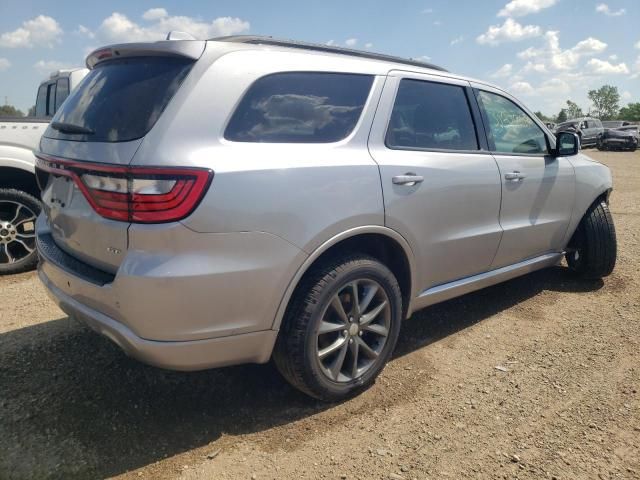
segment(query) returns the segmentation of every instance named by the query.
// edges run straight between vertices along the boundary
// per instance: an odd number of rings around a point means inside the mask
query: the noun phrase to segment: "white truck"
[[[38,89],[35,108],[35,115],[31,117],[0,118],[0,275],[20,272],[33,268],[37,262],[37,254],[35,250],[35,220],[40,210],[39,193],[34,172],[35,158],[33,151],[38,147],[40,140],[52,117],[70,93],[89,72],[85,67],[53,72],[50,77],[42,82]]]

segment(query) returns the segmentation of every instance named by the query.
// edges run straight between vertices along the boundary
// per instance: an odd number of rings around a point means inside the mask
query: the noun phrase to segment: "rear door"
[[[476,92],[487,132],[490,149],[498,164],[502,185],[502,201],[500,215],[500,223],[504,231],[498,252],[492,266],[493,269],[513,264],[544,253],[560,251],[563,247],[563,241],[573,208],[575,187],[574,171],[568,157],[550,157],[544,130],[519,105],[499,91],[480,87]]]
[[[499,222],[500,196],[500,179],[496,163],[487,150],[477,111],[468,82],[423,74],[395,71],[389,74],[375,118],[369,142],[370,151],[380,170],[385,210],[385,224],[405,237],[410,243],[419,266],[419,291],[488,270],[498,247],[501,234]]]
[[[112,206],[108,217],[120,215],[120,220],[113,220],[98,213],[91,196],[108,201],[110,197],[127,194],[130,187],[127,175],[111,167],[128,165],[132,160],[146,133],[151,129],[193,65],[195,59],[186,57],[140,56],[132,55],[99,62],[79,87],[73,91],[61,106],[41,140],[39,156],[39,178],[45,211],[53,239],[61,249],[91,265],[115,273],[127,250],[128,210],[116,202],[104,203]]]

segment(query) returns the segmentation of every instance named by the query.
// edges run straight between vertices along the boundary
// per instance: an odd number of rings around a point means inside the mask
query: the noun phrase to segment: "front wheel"
[[[614,270],[617,254],[617,244],[615,228],[611,214],[607,204],[603,201],[595,201],[587,211],[581,221],[569,245],[570,249],[565,256],[569,267],[584,278],[595,279],[607,276]]]
[[[0,275],[13,274],[32,269],[37,265],[37,255],[35,241],[35,222],[41,208],[40,202],[32,196],[22,191],[14,189],[0,189]]]
[[[373,258],[361,254],[327,262],[308,276],[298,288],[287,310],[274,352],[274,361],[281,374],[295,387],[313,397],[327,401],[339,401],[354,395],[370,386],[384,367],[393,352],[399,333],[402,314],[402,302],[400,290],[397,280],[388,268]]]

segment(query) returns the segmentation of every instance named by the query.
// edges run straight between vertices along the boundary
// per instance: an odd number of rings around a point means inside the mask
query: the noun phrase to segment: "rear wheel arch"
[[[325,261],[354,254],[365,254],[379,261],[392,271],[400,286],[403,306],[403,318],[411,314],[411,302],[415,295],[416,281],[415,276],[416,272],[414,255],[407,241],[399,234],[393,230],[382,226],[364,226],[348,230],[326,241],[307,258],[290,283],[280,303],[273,326],[273,330],[279,330],[287,308],[297,289],[307,275],[311,274]]]

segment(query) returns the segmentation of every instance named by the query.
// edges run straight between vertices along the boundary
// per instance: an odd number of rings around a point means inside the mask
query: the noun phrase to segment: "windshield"
[[[120,142],[133,140],[144,136],[153,126],[191,68],[193,61],[181,58],[153,57],[136,57],[112,60],[97,65],[71,94],[54,117],[50,128],[46,131],[45,137],[90,142]],[[65,128],[55,128],[61,125]]]

